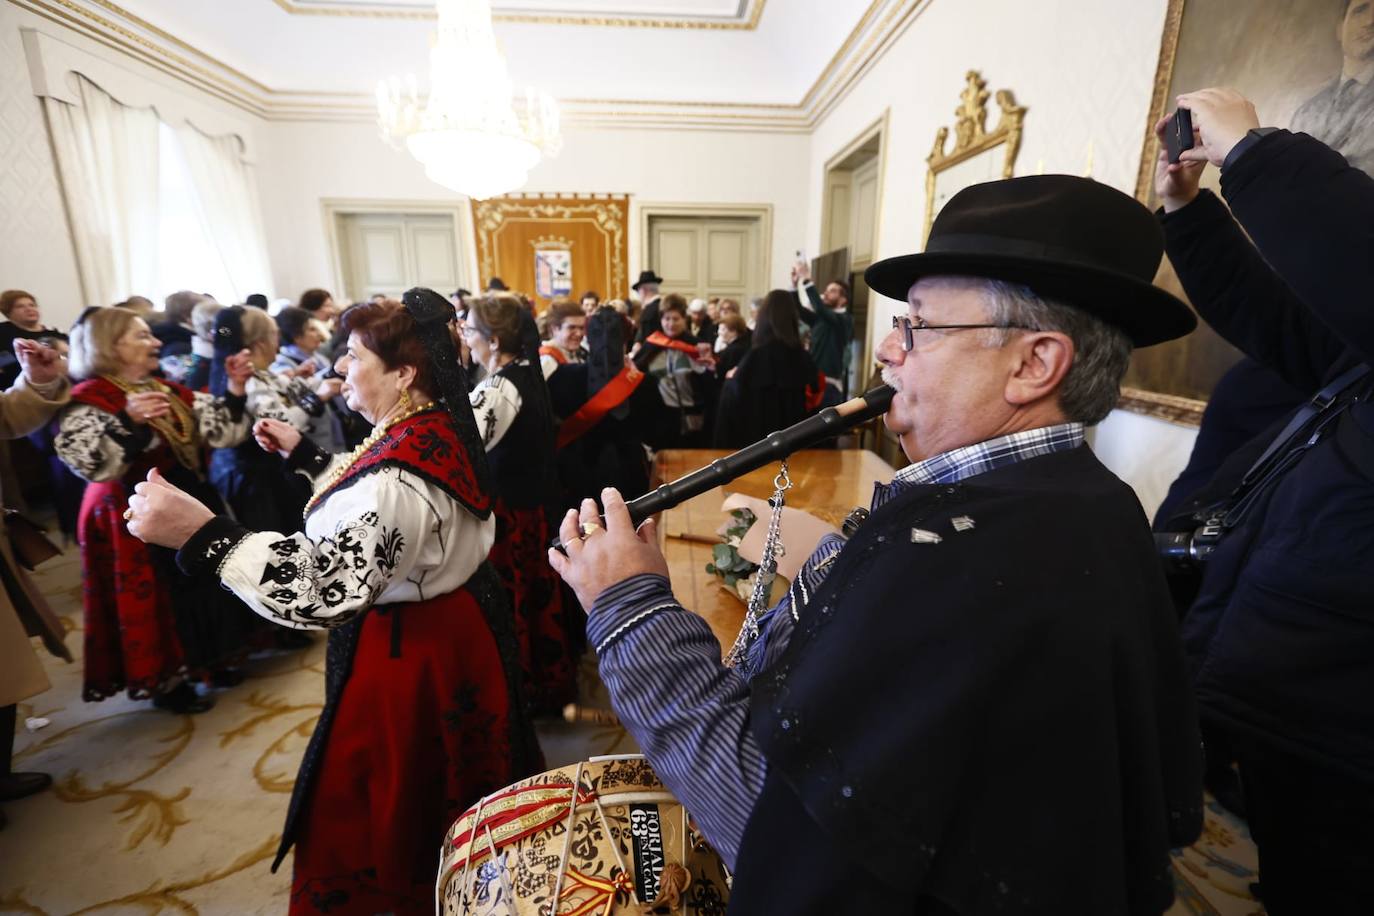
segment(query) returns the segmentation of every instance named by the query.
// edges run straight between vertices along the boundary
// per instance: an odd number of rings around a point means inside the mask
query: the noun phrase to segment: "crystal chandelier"
[[[544,93],[526,89],[523,109],[518,113],[512,101],[512,86],[503,54],[497,49],[489,0],[437,0],[438,28],[430,52],[430,92],[422,104],[413,74],[404,81],[392,76],[377,87],[379,122],[384,138],[400,149],[400,139],[434,182],[478,200],[516,190],[526,183],[529,171],[544,156],[555,156],[561,147],[558,109],[553,99]]]

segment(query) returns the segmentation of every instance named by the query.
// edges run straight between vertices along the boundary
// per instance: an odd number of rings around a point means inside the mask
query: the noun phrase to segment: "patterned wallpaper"
[[[39,299],[45,323],[65,329],[84,307],[67,223],[40,102],[32,93],[19,28],[38,26],[42,21],[8,3],[0,3],[0,288],[25,288]]]

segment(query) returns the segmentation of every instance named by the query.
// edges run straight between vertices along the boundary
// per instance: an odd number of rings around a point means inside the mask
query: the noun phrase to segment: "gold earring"
[[[408,412],[411,407],[411,401],[407,389],[402,389],[400,393],[399,404],[402,412]]]

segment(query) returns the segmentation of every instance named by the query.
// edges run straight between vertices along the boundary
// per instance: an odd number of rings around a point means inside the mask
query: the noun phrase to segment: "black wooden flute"
[[[762,439],[675,480],[664,484],[626,503],[632,524],[637,527],[642,521],[657,513],[671,508],[714,487],[728,483],[772,461],[784,458],[795,451],[815,445],[885,413],[895,392],[888,385],[880,385],[855,398],[825,409],[785,429],[774,432]],[[555,539],[550,546],[562,550],[562,539]]]

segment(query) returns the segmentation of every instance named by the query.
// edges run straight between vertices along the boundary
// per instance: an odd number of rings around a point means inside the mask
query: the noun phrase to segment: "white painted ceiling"
[[[656,17],[661,16],[690,17],[738,17],[751,6],[750,0],[494,0],[492,5],[497,14],[520,12],[541,12],[553,14],[582,14],[600,16]],[[292,7],[314,14],[340,13],[351,14],[356,11],[377,9],[415,11],[433,10],[433,3],[422,0],[280,0],[279,6]]]
[[[496,30],[517,89],[531,84],[565,100],[611,100],[798,105],[870,6],[873,0],[495,0]],[[371,94],[377,82],[386,76],[414,73],[424,85],[428,68],[427,53],[435,21],[423,14],[433,5],[415,0],[113,0],[120,7],[178,41],[272,91],[346,95]],[[597,25],[586,20],[649,20],[656,24]],[[748,27],[760,3],[765,4],[754,28]]]

